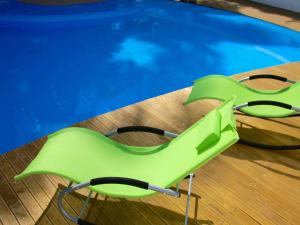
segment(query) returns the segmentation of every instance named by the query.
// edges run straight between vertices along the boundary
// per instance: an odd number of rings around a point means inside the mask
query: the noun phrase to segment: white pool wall
[[[253,1],[269,5],[277,7],[288,10],[300,13],[300,0],[251,0]]]

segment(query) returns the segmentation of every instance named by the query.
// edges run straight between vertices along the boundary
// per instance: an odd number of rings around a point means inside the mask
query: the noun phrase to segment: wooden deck
[[[236,144],[197,171],[194,182],[190,213],[190,224],[259,225],[277,225],[300,224],[300,151],[265,151]],[[0,225],[27,225],[31,224],[62,225],[72,224],[60,215],[57,208],[56,199],[58,190],[67,185],[67,181],[59,177],[46,175],[39,175],[30,177],[18,182],[13,181],[13,176],[23,170],[36,155],[46,139],[42,139],[0,156]],[[216,101],[202,101],[184,107],[182,103],[188,96],[191,89],[187,88],[155,98],[108,113],[78,124],[77,126],[87,127],[103,133],[120,126],[133,125],[146,125],[160,127],[175,132],[181,132],[195,122],[218,104]],[[130,200],[96,197],[91,203],[84,217],[89,221],[99,224],[133,224],[137,225],[150,224],[158,225],[183,224],[186,197],[184,193],[180,199],[159,195],[150,198]],[[274,144],[300,144],[300,118],[277,119],[269,120],[237,115],[239,131],[242,137],[250,137],[257,141],[262,141]],[[154,145],[168,140],[149,134],[124,134],[116,138],[119,142],[135,145]],[[237,75],[239,77],[257,73],[275,73],[294,79],[300,79],[300,62],[290,64]],[[66,198],[65,203],[67,209],[71,212],[79,212],[86,192],[81,192]],[[263,88],[280,88],[281,83],[259,85],[253,81],[253,86]],[[238,6],[250,14],[256,4]],[[272,12],[272,18],[282,18],[284,14],[274,15],[282,11],[276,10]],[[259,6],[256,12],[263,18],[268,19],[268,13],[259,12]],[[181,188],[185,194],[187,188],[187,181],[182,181]],[[299,20],[292,23],[294,29],[300,29]],[[287,21],[284,25],[289,26]]]

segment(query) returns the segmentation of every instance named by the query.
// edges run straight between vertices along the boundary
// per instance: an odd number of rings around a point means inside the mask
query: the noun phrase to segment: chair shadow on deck
[[[238,147],[223,153],[228,156],[238,158],[244,160],[250,161],[254,163],[258,166],[262,167],[276,173],[298,180],[300,180],[300,150],[267,150],[255,148],[242,144],[238,145]],[[300,145],[300,139],[296,137],[289,134],[286,130],[281,130],[286,132],[279,132],[273,130],[268,130],[256,128],[254,123],[244,122],[238,119],[238,131],[241,139],[247,140],[256,143],[271,145]],[[282,121],[278,121],[271,119],[266,118],[262,120],[280,124],[279,130],[282,125],[291,127],[294,129],[300,128],[296,125],[292,124]],[[271,167],[263,163],[263,161],[270,162],[275,164],[279,164],[280,166]],[[288,168],[288,170],[283,171],[282,166]],[[286,171],[290,171],[292,173],[287,173]],[[260,122],[254,121],[258,123]],[[300,129],[298,132],[300,133]]]
[[[143,224],[153,224],[157,225],[174,224],[182,225],[184,222],[184,212],[176,212],[163,207],[148,203],[137,199],[135,200],[129,200],[117,198],[103,197],[94,193],[86,209],[82,215],[81,218],[95,224],[99,225],[118,224],[122,225]],[[49,219],[53,221],[60,221],[60,224],[68,224],[66,219],[62,216],[57,207],[57,197],[59,192],[67,186],[59,184],[55,194],[53,196],[47,207],[36,223],[36,225],[42,225],[45,219]],[[63,204],[64,204],[65,209],[73,215],[79,215],[82,207],[87,197],[87,194],[77,193],[73,193],[66,196]],[[200,196],[193,194],[191,196],[191,201],[195,202],[194,206],[190,208],[189,225],[213,225],[214,223],[209,220],[203,220],[197,219],[198,215],[197,215],[199,203],[198,202]],[[182,195],[186,195],[186,190],[181,190]]]

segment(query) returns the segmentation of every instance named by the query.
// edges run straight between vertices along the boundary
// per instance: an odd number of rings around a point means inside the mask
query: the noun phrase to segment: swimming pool
[[[227,75],[299,60],[300,56],[300,33],[255,19],[226,11],[171,1],[141,0],[104,1],[92,4],[65,6],[36,6],[15,1],[1,0],[0,5],[0,65],[1,83],[0,96],[1,110],[0,153],[8,151],[59,129],[100,114],[152,97],[189,86],[193,80],[207,74],[218,73]]]

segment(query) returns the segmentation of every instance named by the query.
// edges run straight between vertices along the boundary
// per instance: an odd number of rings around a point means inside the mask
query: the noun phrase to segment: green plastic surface
[[[300,86],[299,88],[300,82],[298,82],[288,87],[277,90],[262,90],[249,87],[233,79],[233,78],[221,75],[211,75],[199,79],[194,82],[193,86],[192,91],[185,104],[188,104],[197,100],[206,99],[216,99],[222,101],[226,101],[230,99],[234,96],[236,97],[234,104],[236,106],[247,102],[261,100],[266,100],[282,102],[294,106],[300,106]],[[254,106],[242,108],[240,110],[245,113],[251,115],[259,117],[285,117],[293,114],[296,111],[282,108],[276,106],[261,105],[257,106]]]
[[[203,118],[186,130],[176,138],[165,144],[151,147],[142,147],[130,146],[118,143],[108,138],[97,132],[83,128],[67,128],[59,131],[49,136],[47,141],[37,156],[23,172],[14,178],[18,180],[30,175],[47,173],[61,176],[78,183],[88,181],[92,178],[116,176],[117,177],[127,177],[142,180],[163,187],[169,187],[179,181],[233,144],[238,140],[238,135],[236,131],[235,121],[232,109],[233,103],[232,99],[223,105],[215,109]],[[99,193],[110,196],[131,198],[129,197],[141,197],[155,194],[155,192],[124,185],[112,184],[105,184],[92,187],[90,189]]]

